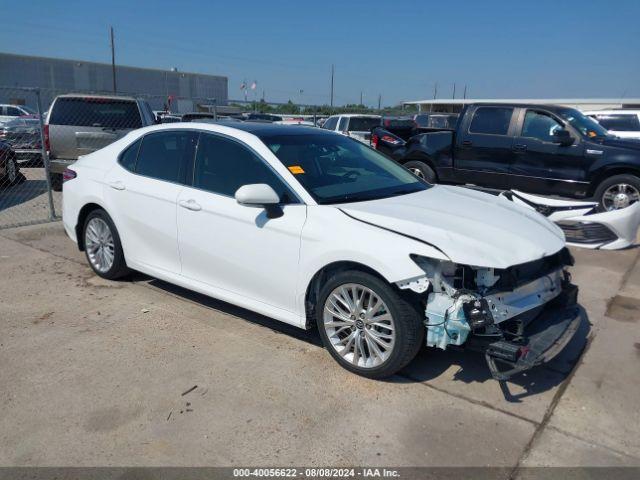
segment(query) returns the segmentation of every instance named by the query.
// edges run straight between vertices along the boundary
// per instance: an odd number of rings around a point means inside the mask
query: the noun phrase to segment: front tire
[[[127,275],[130,271],[127,267],[119,235],[116,228],[108,214],[104,210],[98,209],[89,213],[85,220],[83,228],[83,241],[85,253],[88,261],[94,272],[99,276],[106,279],[113,280]]]
[[[603,212],[621,209],[640,201],[640,178],[634,175],[628,174],[623,174],[610,177],[601,182],[597,188],[593,199],[598,202],[598,211]]]
[[[9,186],[12,186],[18,184],[20,180],[19,168],[16,161],[14,157],[10,157],[5,160],[6,182]]]
[[[409,170],[415,175],[431,184],[436,183],[437,177],[435,172],[429,165],[424,162],[416,160],[405,162],[404,166]]]
[[[419,305],[411,301],[386,282],[371,274],[355,270],[339,272],[330,278],[321,289],[316,310],[316,321],[324,346],[338,363],[347,370],[362,376],[375,379],[382,379],[393,375],[413,360],[420,348],[424,337],[424,327]]]

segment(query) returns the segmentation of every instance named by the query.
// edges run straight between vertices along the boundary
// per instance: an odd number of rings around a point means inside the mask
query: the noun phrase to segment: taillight
[[[63,183],[76,178],[77,177],[77,173],[75,171],[68,168],[66,168],[63,173]]]
[[[45,123],[43,131],[45,145],[45,149],[48,151],[50,151],[50,142],[49,129],[49,125]]]
[[[378,145],[379,139],[378,135],[374,134],[372,134],[371,139],[371,144],[374,149],[377,149]]]
[[[400,140],[396,138],[389,135],[383,135],[381,139],[382,141],[395,145],[400,143]]]

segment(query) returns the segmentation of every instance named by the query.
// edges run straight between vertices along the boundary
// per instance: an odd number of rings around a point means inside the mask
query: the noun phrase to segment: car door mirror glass
[[[280,204],[280,199],[274,189],[270,186],[266,184],[249,184],[241,187],[236,191],[235,196],[236,201],[241,205],[257,207],[264,207]]]

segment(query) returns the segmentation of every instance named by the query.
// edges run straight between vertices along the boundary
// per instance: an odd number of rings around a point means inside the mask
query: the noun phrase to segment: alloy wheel
[[[353,283],[339,286],[330,293],[324,305],[323,318],[323,326],[333,349],[348,362],[360,368],[373,368],[377,367],[386,361],[392,353],[396,337],[396,330],[394,320],[385,302],[371,289],[362,285]]]
[[[602,204],[605,210],[610,211],[625,208],[634,203],[640,200],[640,192],[634,186],[624,183],[615,184],[606,189],[602,196]]]
[[[85,232],[85,248],[90,262],[95,269],[103,273],[109,271],[113,265],[115,257],[115,251],[113,235],[109,226],[102,218],[94,217],[88,222]]]
[[[422,179],[426,179],[424,174],[423,173],[419,168],[409,168],[409,171],[418,177]]]

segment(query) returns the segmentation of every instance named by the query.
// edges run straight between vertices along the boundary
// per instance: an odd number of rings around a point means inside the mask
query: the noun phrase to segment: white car
[[[598,111],[585,111],[584,114],[594,119],[612,135],[622,138],[635,138],[640,139],[640,110],[600,110]]]
[[[352,137],[368,145],[370,144],[371,134],[372,128],[380,125],[381,120],[381,116],[377,115],[355,114],[343,114],[330,117],[323,123],[322,128],[328,130],[334,131],[341,134]]]
[[[484,352],[495,378],[503,378],[554,357],[571,338],[581,320],[576,302],[577,291],[564,270],[572,261],[560,229],[538,213],[498,197],[458,187],[434,186],[422,181],[391,160],[359,142],[321,129],[246,122],[226,125],[197,123],[159,125],[136,130],[103,149],[82,157],[64,173],[63,227],[99,276],[113,280],[132,269],[260,313],[304,329],[317,325],[326,349],[344,368],[375,379],[390,376],[410,362],[423,343],[440,348],[464,344]]]
[[[37,117],[37,111],[28,107],[21,105],[0,104],[0,121],[6,121],[20,117],[26,116],[29,117]]]

